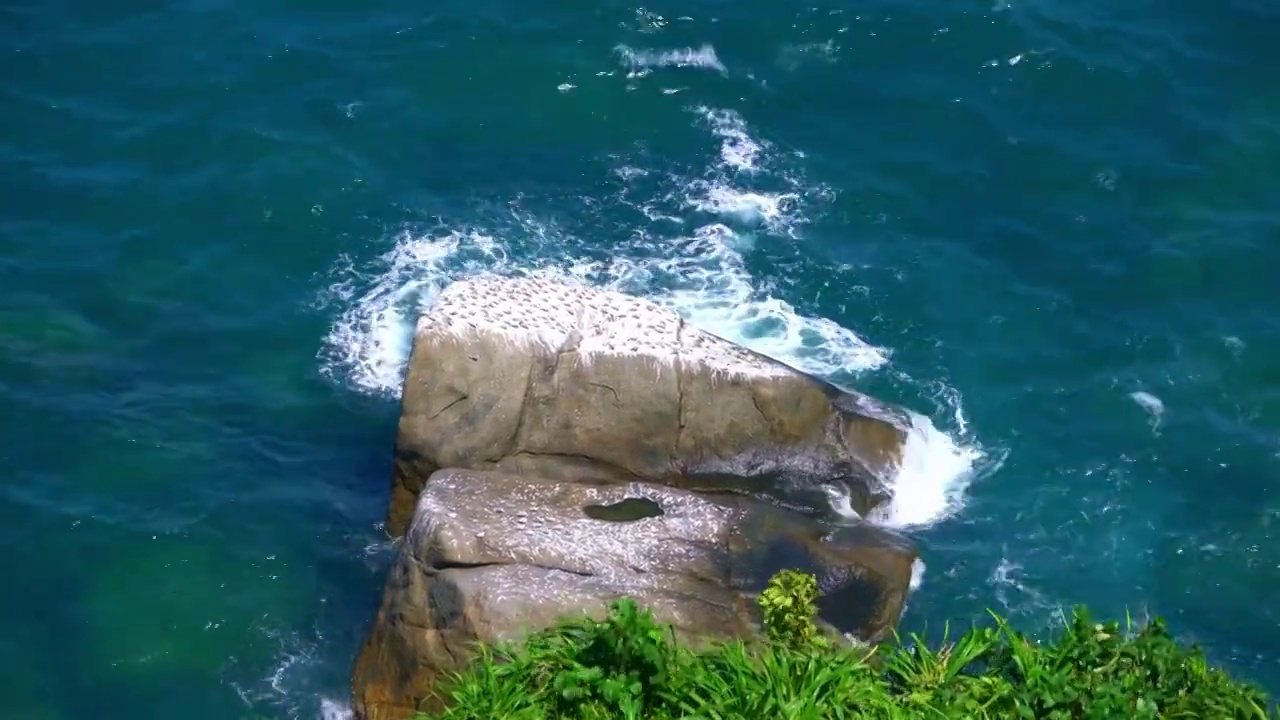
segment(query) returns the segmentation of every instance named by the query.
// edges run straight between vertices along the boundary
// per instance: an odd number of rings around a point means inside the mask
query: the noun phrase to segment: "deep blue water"
[[[414,314],[448,279],[485,272],[564,275],[657,298],[701,325],[822,375],[907,406],[931,419],[900,479],[895,511],[923,546],[928,571],[903,623],[909,630],[980,619],[994,606],[1027,631],[1051,631],[1060,607],[1085,602],[1103,616],[1158,614],[1232,670],[1280,692],[1280,370],[1280,13],[1266,0],[1209,3],[1118,0],[876,0],[856,4],[698,1],[679,3],[351,0],[12,0],[0,8],[0,494],[0,718],[341,718],[350,664],[377,601],[389,552],[382,532],[401,369]]]

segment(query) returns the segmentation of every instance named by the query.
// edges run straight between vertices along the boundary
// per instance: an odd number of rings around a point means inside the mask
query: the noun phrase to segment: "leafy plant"
[[[617,707],[624,718],[640,718],[643,710],[658,703],[657,693],[666,684],[674,651],[668,637],[671,631],[656,624],[650,612],[640,610],[634,600],[626,598],[614,603],[605,622],[586,626],[586,631],[552,679],[552,686],[562,705],[573,707],[592,702]]]
[[[993,614],[994,626],[969,629],[952,642],[949,627],[934,646],[914,634],[873,650],[837,646],[821,635],[816,624],[816,581],[803,573],[785,570],[774,577],[759,598],[767,639],[763,644],[731,642],[697,653],[676,645],[673,632],[627,598],[613,604],[605,621],[578,620],[529,637],[526,641],[483,650],[470,667],[452,676],[441,688],[448,708],[436,717],[445,720],[883,720],[1112,720],[1198,719],[1211,720],[1266,720],[1280,717],[1260,690],[1211,667],[1198,648],[1179,645],[1159,619],[1137,628],[1133,623],[1095,622],[1083,608],[1062,617],[1064,629],[1055,639],[1037,642],[1011,628],[1006,621]]]
[[[817,610],[815,603],[818,596],[816,580],[812,575],[793,570],[784,569],[773,576],[758,600],[767,634],[771,641],[795,649],[830,646],[828,640],[821,636],[816,626]]]

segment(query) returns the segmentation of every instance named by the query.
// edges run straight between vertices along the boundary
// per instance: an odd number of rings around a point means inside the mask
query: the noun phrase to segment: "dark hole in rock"
[[[583,511],[589,518],[614,522],[630,522],[651,517],[658,517],[665,514],[664,510],[654,501],[644,498],[627,498],[619,502],[608,505],[588,505],[583,507]]]
[[[820,587],[824,585],[832,586],[817,598],[816,603],[819,616],[843,633],[851,633],[858,635],[860,630],[867,628],[876,616],[883,598],[882,589],[872,582],[853,574],[845,576],[839,572],[820,579]]]

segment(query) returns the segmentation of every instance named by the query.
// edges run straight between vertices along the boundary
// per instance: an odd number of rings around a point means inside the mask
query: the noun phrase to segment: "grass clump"
[[[677,645],[672,631],[628,599],[617,601],[604,621],[579,620],[532,636],[522,643],[483,649],[475,662],[441,688],[448,707],[433,720],[858,720],[1024,718],[1030,720],[1137,720],[1175,718],[1264,720],[1280,717],[1260,690],[1209,667],[1199,649],[1176,644],[1161,619],[1139,626],[1094,622],[1083,608],[1064,618],[1065,630],[1051,642],[1035,643],[993,614],[994,626],[971,629],[953,642],[945,637],[933,648],[916,635],[874,648],[850,648],[824,638],[815,623],[817,589],[812,576],[785,570],[774,577],[759,599],[768,639],[761,644],[728,643],[697,653]]]

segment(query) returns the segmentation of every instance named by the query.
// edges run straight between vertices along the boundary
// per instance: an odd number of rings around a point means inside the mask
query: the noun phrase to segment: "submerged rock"
[[[448,467],[501,470],[556,479],[604,482],[647,481],[687,488],[781,494],[838,483],[849,488],[852,508],[862,514],[889,498],[885,482],[901,460],[906,414],[865,396],[846,392],[776,361],[688,325],[677,314],[654,303],[617,292],[534,279],[486,278],[458,282],[445,288],[418,324],[403,393],[387,528],[394,537],[404,534],[418,493],[435,470]]]
[[[809,517],[740,495],[707,495],[650,483],[592,484],[503,473],[448,469],[434,473],[425,486],[388,579],[376,621],[355,665],[353,685],[356,714],[365,720],[400,720],[409,717],[443,672],[459,669],[470,657],[475,643],[514,640],[583,613],[601,619],[614,599],[631,596],[688,641],[747,636],[759,631],[755,597],[777,570],[790,567],[813,573],[820,582],[822,619],[835,629],[875,643],[895,625],[909,589],[916,550],[906,539],[868,525],[832,530]]]

